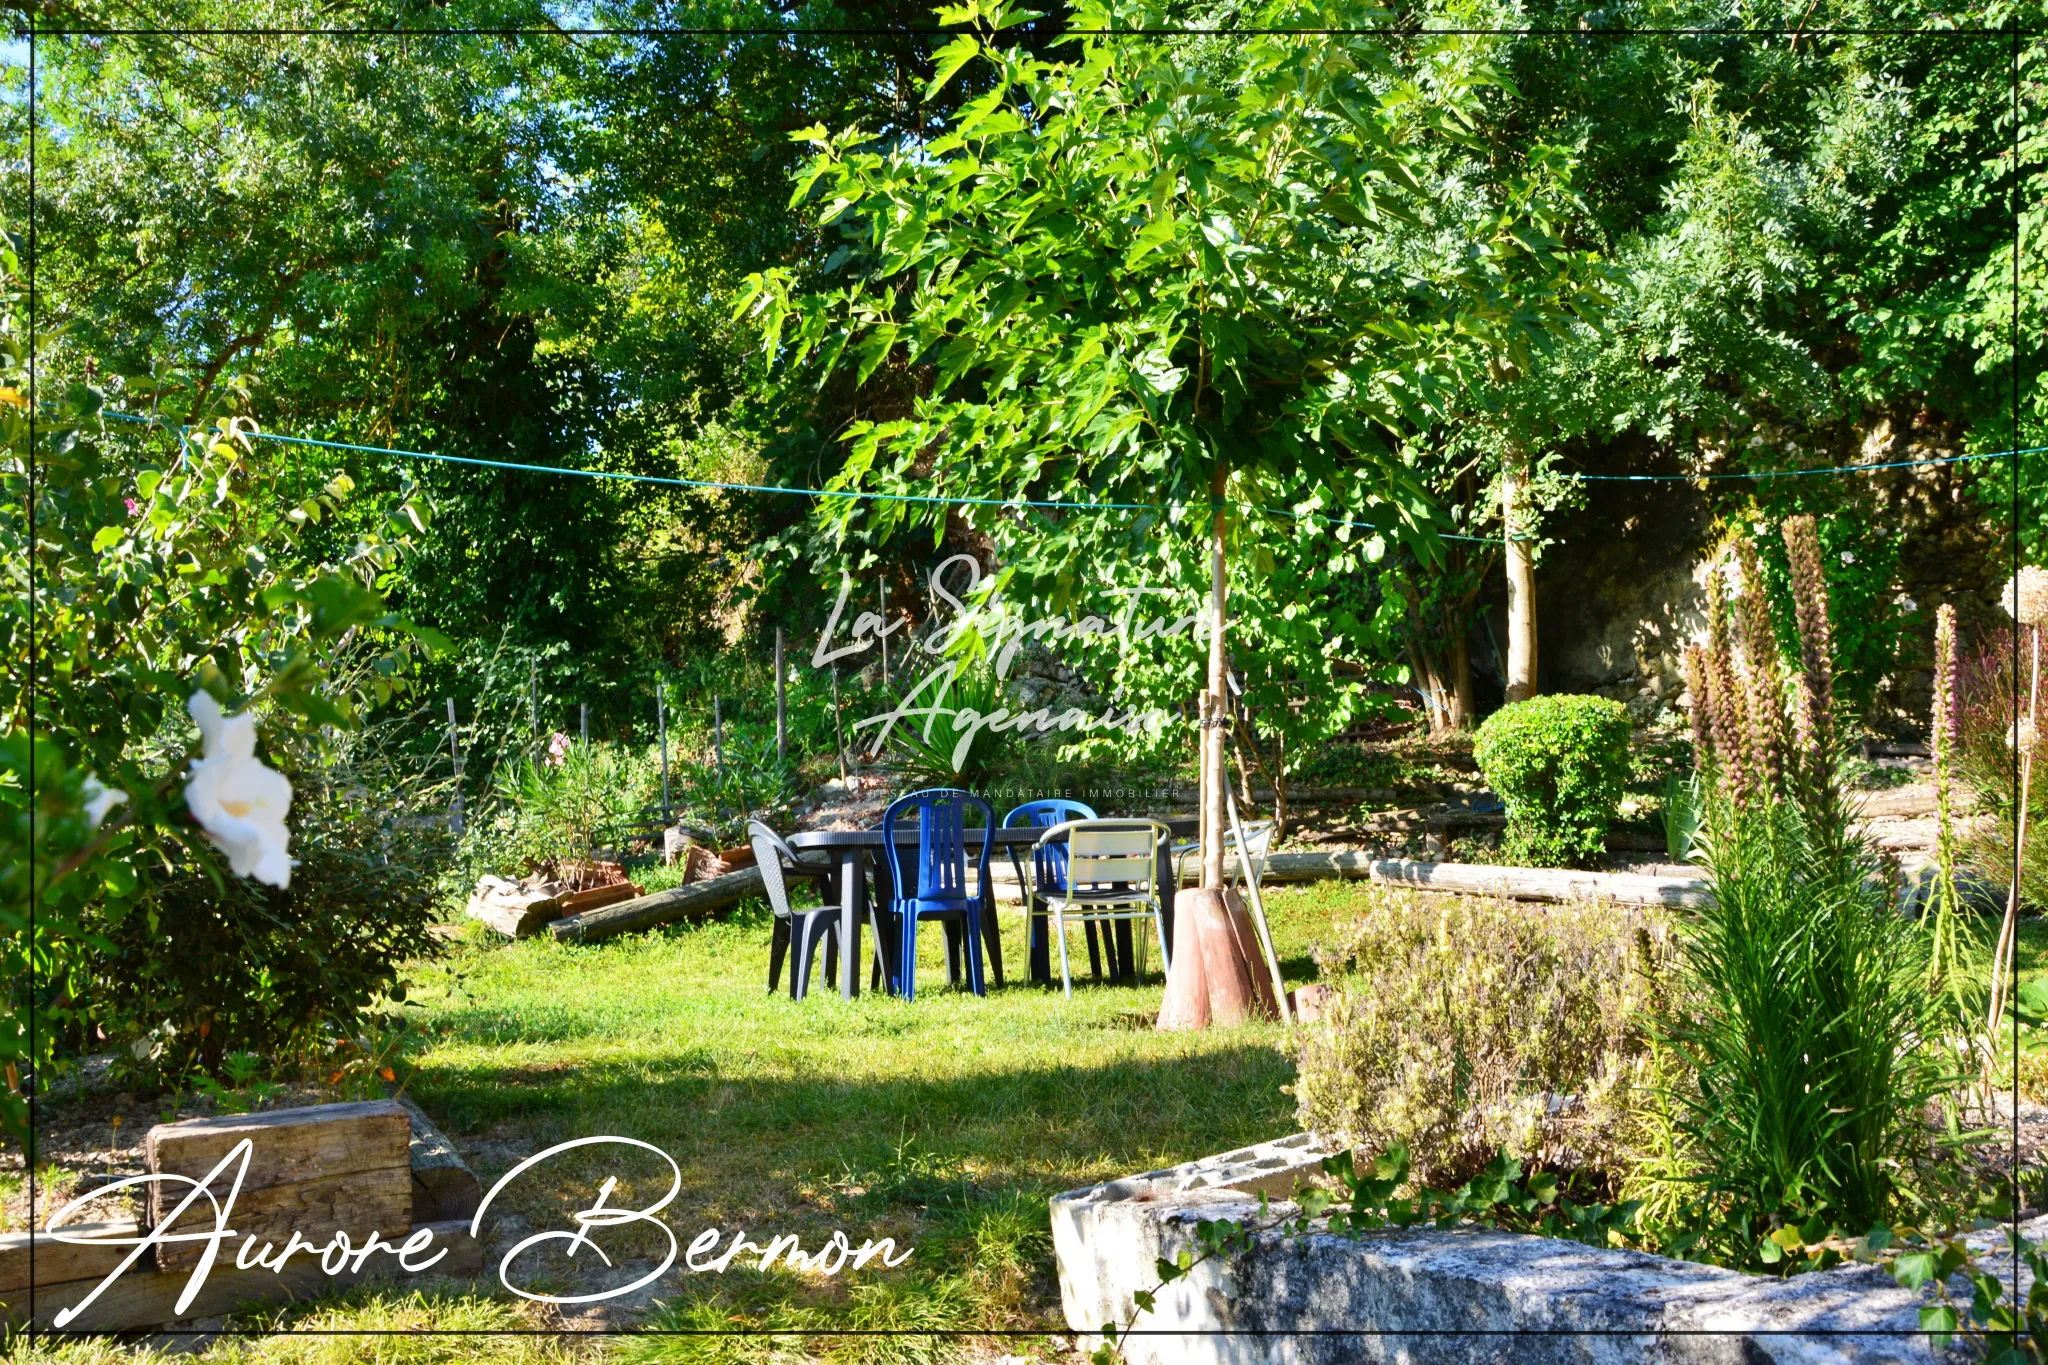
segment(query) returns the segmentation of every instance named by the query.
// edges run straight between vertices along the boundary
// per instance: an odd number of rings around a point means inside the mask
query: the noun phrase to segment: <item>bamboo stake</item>
[[[456,707],[453,698],[446,698],[448,720],[448,734],[454,780],[454,793],[451,804],[450,819],[451,831],[459,836],[463,832],[464,820],[462,782],[463,760],[458,741]]]
[[[843,784],[847,779],[846,752],[840,710],[838,666],[834,664],[831,676],[833,717],[835,730],[836,755],[840,780]]]
[[[774,667],[775,671],[776,733],[778,762],[787,762],[787,717],[786,698],[785,629],[777,626],[775,637]]]
[[[722,700],[714,694],[714,751],[716,766],[722,777],[725,770],[725,763],[723,753],[722,712]]]
[[[1225,773],[1225,792],[1229,818],[1236,841],[1240,868],[1246,881],[1254,924],[1259,936],[1263,957],[1272,980],[1276,999],[1283,1020],[1291,1026],[1296,1022],[1295,1014],[1284,983],[1284,978],[1272,940],[1266,915],[1257,870],[1254,866],[1235,800]]]
[[[665,721],[665,686],[658,679],[656,688],[657,712],[661,765],[663,822],[665,826],[669,823],[671,806],[670,779]]]

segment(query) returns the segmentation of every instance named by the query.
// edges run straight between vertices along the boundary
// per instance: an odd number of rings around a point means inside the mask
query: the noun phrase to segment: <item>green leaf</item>
[[[1170,212],[1150,221],[1136,235],[1125,254],[1123,266],[1126,271],[1133,269],[1143,258],[1174,240],[1179,226],[1178,221]]]
[[[936,99],[962,67],[980,53],[980,44],[972,34],[961,34],[932,55],[936,73],[926,87],[923,97],[928,101]]]
[[[1934,1252],[1912,1252],[1900,1255],[1893,1263],[1892,1272],[1896,1281],[1906,1288],[1917,1289],[1936,1278],[1939,1259]]]

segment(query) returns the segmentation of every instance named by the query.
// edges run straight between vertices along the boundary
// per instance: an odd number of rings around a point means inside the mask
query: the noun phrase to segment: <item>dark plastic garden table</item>
[[[868,875],[870,858],[883,846],[882,830],[878,829],[797,832],[787,839],[794,850],[826,849],[836,857],[840,870],[841,908],[839,930],[839,991],[845,999],[858,995],[860,976],[860,927],[868,914]],[[1051,976],[1043,916],[1029,916],[1030,980],[1050,982]],[[1157,867],[1165,931],[1170,939],[1173,932],[1174,872],[1170,852],[1162,845]],[[995,830],[995,849],[1017,848],[1021,854],[1035,844],[1045,830],[1029,826]],[[1134,962],[1130,920],[1116,923],[1116,956],[1123,964]],[[1162,820],[1177,835],[1191,832],[1197,823],[1192,816]],[[988,897],[984,936],[997,933],[994,898]],[[978,850],[988,831],[979,829],[965,830],[969,852]],[[897,843],[914,850],[918,831],[913,827],[898,831]],[[874,859],[877,876],[887,880],[886,859]],[[885,966],[883,980],[891,977]]]

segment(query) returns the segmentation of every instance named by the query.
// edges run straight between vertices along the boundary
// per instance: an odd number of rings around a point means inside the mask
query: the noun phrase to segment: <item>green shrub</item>
[[[1316,953],[1322,978],[1334,987],[1320,1020],[1300,1033],[1296,1090],[1301,1122],[1326,1141],[1370,1153],[1405,1145],[1418,1180],[1448,1188],[1475,1175],[1504,1148],[1533,1166],[1619,1174],[1627,1151],[1635,1095],[1642,1085],[1647,1053],[1648,980],[1640,966],[1661,964],[1668,936],[1660,919],[1646,912],[1593,903],[1546,907],[1373,888],[1365,911]]]
[[[176,1086],[197,1071],[220,1075],[227,1054],[254,1050],[279,1061],[293,1053],[318,1056],[354,1033],[372,999],[395,988],[404,962],[432,953],[438,877],[448,853],[446,837],[413,827],[387,832],[379,811],[349,802],[318,781],[301,778],[292,813],[295,865],[287,891],[188,862],[167,879],[149,903],[103,931],[106,951],[94,956],[88,994],[111,1040],[126,1045],[132,1062],[146,1077]]]
[[[1621,703],[1593,696],[1544,696],[1505,707],[1487,719],[1477,734],[1473,753],[1490,785],[1504,801],[1509,821],[1503,853],[1508,860],[1534,866],[1585,866],[1598,861],[1629,776],[1631,725]]]

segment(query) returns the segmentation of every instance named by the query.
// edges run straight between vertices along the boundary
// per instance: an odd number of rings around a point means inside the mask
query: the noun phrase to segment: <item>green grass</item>
[[[854,1242],[887,1236],[918,1251],[902,1270],[832,1280],[744,1271],[692,1278],[687,1295],[657,1316],[657,1325],[869,1326],[1026,1329],[1058,1327],[1045,1201],[1054,1193],[1290,1132],[1292,1067],[1278,1026],[1164,1035],[1150,1027],[1160,992],[1156,944],[1148,981],[1134,988],[1079,984],[1073,999],[1017,982],[1026,958],[1019,916],[1004,915],[1010,984],[982,999],[945,987],[939,931],[927,928],[916,1002],[870,993],[848,1002],[823,988],[801,1003],[766,993],[766,916],[576,948],[539,940],[490,951],[469,951],[420,974],[412,992],[424,1038],[411,1090],[450,1130],[503,1145],[504,1158],[480,1163],[487,1184],[522,1153],[593,1133],[637,1138],[667,1150],[682,1167],[682,1192],[662,1216],[686,1241],[704,1227],[796,1234],[808,1249],[843,1229]],[[659,1196],[671,1177],[665,1166],[603,1149],[570,1154],[523,1177],[500,1198],[542,1227],[562,1227],[607,1174],[621,1177],[612,1204],[634,1208]],[[1309,976],[1306,948],[1346,897],[1325,888],[1273,897],[1276,941],[1294,981]],[[833,1359],[921,1359],[941,1339],[870,1338],[827,1345]],[[636,1342],[634,1359],[730,1359],[715,1338]],[[619,1236],[626,1255],[660,1251]]]
[[[661,1336],[576,1348],[624,1361],[699,1362],[821,1358],[849,1362],[915,1362],[1034,1350],[1028,1337],[806,1336],[821,1328],[1061,1331],[1046,1204],[1058,1192],[1293,1132],[1292,1063],[1279,1025],[1161,1035],[1150,1024],[1162,991],[1156,942],[1143,985],[1094,985],[1078,936],[1075,998],[1025,984],[1021,916],[1004,911],[1007,986],[982,999],[945,987],[941,932],[927,927],[916,1002],[867,993],[850,1002],[823,988],[799,1004],[765,991],[769,920],[757,910],[731,922],[580,946],[467,938],[414,972],[408,993],[417,1034],[409,1092],[474,1151],[486,1187],[524,1156],[575,1136],[635,1137],[671,1153],[683,1172],[680,1195],[661,1215],[686,1245],[703,1228],[797,1235],[809,1251],[843,1229],[853,1243],[887,1236],[917,1251],[900,1269],[826,1277],[744,1269],[693,1277],[645,1323],[650,1327],[783,1329],[776,1337]],[[567,1228],[607,1175],[620,1178],[609,1205],[634,1209],[655,1201],[673,1178],[656,1157],[616,1148],[570,1152],[522,1175],[493,1205],[542,1229]],[[490,1296],[343,1296],[320,1309],[322,1326],[518,1316],[514,1305]],[[1290,982],[1312,976],[1306,949],[1356,892],[1329,885],[1276,892],[1268,899],[1277,945]],[[205,1357],[217,1361],[552,1359],[529,1342],[513,1357],[479,1337],[427,1353],[321,1354],[314,1347],[218,1346]],[[667,1251],[657,1233],[620,1227],[602,1235],[613,1261]],[[87,1347],[61,1359],[97,1365]]]

